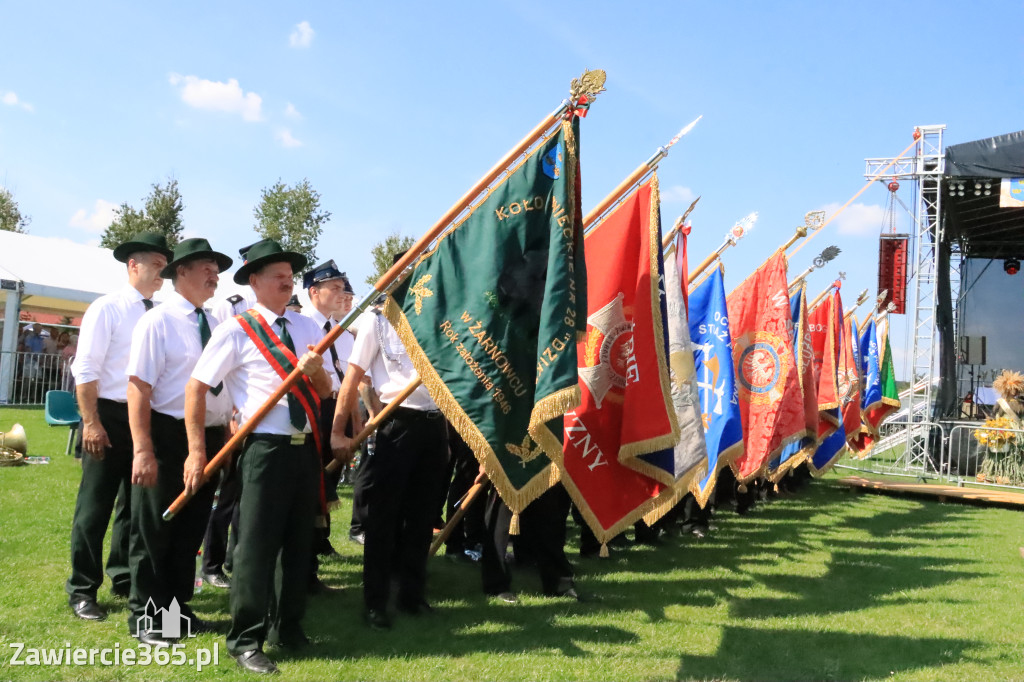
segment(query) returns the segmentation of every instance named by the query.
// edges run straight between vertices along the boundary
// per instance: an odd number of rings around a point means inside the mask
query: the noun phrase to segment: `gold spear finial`
[[[570,96],[573,102],[577,102],[581,96],[587,96],[588,100],[591,100],[601,93],[605,91],[604,85],[606,81],[606,71],[598,69],[596,70],[585,70],[579,78],[572,79],[570,86]]]

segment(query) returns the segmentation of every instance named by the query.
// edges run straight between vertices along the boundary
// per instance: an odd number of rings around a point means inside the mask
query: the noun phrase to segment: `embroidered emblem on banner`
[[[534,442],[530,436],[526,435],[523,440],[521,445],[517,445],[512,443],[506,443],[506,450],[512,455],[520,458],[523,464],[532,460],[544,452],[542,446],[538,445],[533,449],[532,445]]]
[[[591,329],[588,336],[587,352],[584,361],[586,366],[579,369],[579,379],[585,383],[599,410],[605,397],[612,388],[624,389],[628,383],[639,381],[638,370],[634,353],[633,331],[634,323],[625,317],[623,306],[624,293],[619,292],[612,301],[589,316],[587,321]],[[596,356],[592,351],[598,341]]]
[[[734,351],[735,363],[739,371],[740,397],[748,402],[759,404],[771,403],[781,399],[784,391],[785,379],[789,370],[789,356],[785,351],[785,341],[771,332],[759,331],[745,334],[737,340]]]
[[[423,303],[424,298],[434,297],[434,293],[426,286],[431,280],[433,276],[430,273],[420,278],[409,290],[415,297],[414,308],[416,315],[420,315],[422,311]]]
[[[841,405],[844,406],[848,404],[853,400],[856,386],[859,382],[859,378],[855,370],[849,369],[841,369],[837,371],[837,378],[839,397]]]

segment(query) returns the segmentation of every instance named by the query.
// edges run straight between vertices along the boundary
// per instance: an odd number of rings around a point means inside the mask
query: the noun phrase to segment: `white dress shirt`
[[[340,391],[342,376],[347,369],[347,365],[352,352],[355,338],[351,332],[345,329],[335,341],[333,345],[337,354],[338,368],[332,366],[332,358],[329,349],[324,352],[324,368],[330,376],[332,381],[332,390],[336,392]],[[311,308],[313,312],[308,315],[326,336],[328,329],[333,329],[339,324],[333,317],[327,318],[314,307]],[[329,328],[324,328],[329,323]]]
[[[153,410],[177,419],[183,419],[185,411],[185,387],[202,352],[202,348],[196,307],[177,292],[172,292],[162,305],[144,314],[133,332],[131,348],[126,374],[137,377],[152,387],[151,406]],[[227,391],[223,390],[218,395],[206,394],[206,427],[221,426],[228,424],[232,411],[231,400]],[[218,319],[207,309],[206,317],[212,332],[218,325]]]
[[[243,422],[248,421],[283,381],[243,329],[237,319],[232,318],[217,325],[191,376],[211,387],[223,382],[233,404],[240,411]],[[308,351],[307,345],[316,345],[324,334],[310,318],[287,310],[283,316],[287,321],[287,328],[299,358]],[[256,433],[287,435],[298,433],[290,421],[287,398],[283,397],[255,429]],[[272,328],[280,337],[280,327],[277,322],[279,316],[257,302],[252,306]],[[308,420],[304,432],[310,432]]]
[[[392,325],[382,314],[370,311],[360,316],[359,333],[356,338],[349,362],[359,367],[370,376],[371,381],[382,403],[389,404],[412,381],[419,378],[412,362]],[[401,405],[405,407],[425,411],[438,409],[424,385],[420,385]]]
[[[146,311],[142,293],[127,283],[123,288],[116,292],[102,296],[90,304],[83,317],[76,356],[71,368],[77,385],[97,381],[97,398],[127,403],[127,376],[125,372],[129,357],[133,329]]]

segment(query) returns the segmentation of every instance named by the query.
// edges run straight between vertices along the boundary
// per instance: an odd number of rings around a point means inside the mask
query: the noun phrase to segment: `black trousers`
[[[399,582],[398,602],[403,605],[417,606],[425,597],[427,555],[432,537],[432,524],[438,492],[443,486],[447,455],[446,421],[438,411],[430,413],[399,407],[377,432],[375,453],[369,458],[361,477],[366,508],[363,583],[366,609],[385,609],[389,600],[391,574],[396,572]]]
[[[111,443],[103,459],[98,460],[86,453],[82,458],[82,474],[73,517],[70,545],[71,555],[71,574],[64,587],[71,601],[96,598],[97,591],[103,580],[102,550],[106,530],[117,500],[118,505],[114,518],[110,554],[106,569],[115,589],[128,591],[130,583],[129,555],[131,475],[133,448],[126,404],[99,398],[98,403],[99,419]]]
[[[188,453],[188,443],[184,421],[153,411],[151,415],[151,430],[158,470],[156,486],[151,488],[136,485],[132,487],[132,522],[130,548],[130,561],[132,584],[129,602],[129,628],[134,632],[137,619],[144,615],[157,616],[159,610],[168,608],[175,599],[184,614],[191,616],[191,611],[187,605],[193,595],[196,566],[195,558],[207,527],[217,480],[212,480],[198,490],[190,501],[169,521],[163,521],[162,514],[184,489],[183,466]],[[212,459],[225,443],[224,427],[206,428],[207,457]]]
[[[318,482],[319,459],[310,438],[303,444],[291,444],[288,437],[254,433],[246,441],[239,461],[242,489],[239,505],[239,534],[234,554],[231,593],[231,627],[227,637],[227,650],[233,655],[260,648],[268,637],[294,641],[302,631],[301,620],[305,612],[309,553],[315,516],[319,505]]]
[[[237,463],[237,451],[229,464],[220,469],[218,483],[217,507],[212,509],[203,542],[202,570],[204,574],[219,573],[231,569],[230,554],[237,539],[238,525],[237,504],[241,486]]]
[[[527,506],[520,515],[520,533],[515,539],[515,554],[518,561],[521,555],[527,555],[537,567],[540,574],[543,592],[552,595],[573,584],[574,571],[565,554],[566,524],[571,504],[569,496],[561,484],[556,484]],[[497,594],[511,590],[511,572],[506,560],[511,512],[493,488],[489,491],[486,518],[489,540],[485,543],[481,564],[483,589],[486,594]]]
[[[447,492],[446,518],[451,519],[457,510],[455,504],[470,490],[479,471],[479,465],[471,449],[464,441],[450,422],[447,427],[449,439],[449,486]],[[485,504],[483,500],[476,500],[466,511],[462,518],[452,531],[446,543],[446,554],[460,554],[466,549],[472,549],[478,545],[483,545],[487,537],[487,530],[484,522]]]
[[[330,437],[336,404],[336,398],[325,398],[321,400],[320,425],[322,436],[322,448],[319,454],[321,475],[323,479],[327,508],[323,525],[314,528],[310,560],[310,579],[316,579],[319,567],[319,553],[330,546],[331,522],[330,511],[339,505],[337,490],[343,471],[341,467],[332,472],[326,472],[326,466],[334,459],[330,442]],[[346,429],[346,435],[352,436],[350,424]]]

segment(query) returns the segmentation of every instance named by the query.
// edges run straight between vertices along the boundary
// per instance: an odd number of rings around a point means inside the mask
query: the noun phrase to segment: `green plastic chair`
[[[68,391],[58,390],[49,390],[45,396],[45,420],[49,426],[70,426],[65,455],[71,453],[77,430],[81,423],[81,418],[74,395]]]

